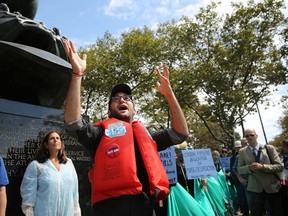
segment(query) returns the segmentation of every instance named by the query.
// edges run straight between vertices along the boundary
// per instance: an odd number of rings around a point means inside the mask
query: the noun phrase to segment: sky
[[[151,28],[156,28],[158,24],[175,19],[177,22],[183,15],[192,17],[199,12],[199,8],[209,4],[211,0],[118,0],[39,0],[39,6],[34,21],[43,22],[48,29],[59,28],[61,35],[66,37],[74,42],[77,48],[84,47],[90,44],[94,44],[98,38],[102,38],[107,31],[116,37],[120,36],[123,32],[128,31],[134,28],[140,28],[145,25]],[[264,128],[268,142],[281,131],[278,125],[279,117],[282,115],[283,111],[281,104],[274,107],[267,108],[259,104],[259,108]],[[259,117],[257,113],[254,115],[250,116],[245,119],[245,128],[255,128],[259,136],[258,141],[264,145],[265,141]],[[280,86],[278,93],[273,94],[270,98],[276,105],[283,94],[287,94],[288,86]],[[223,0],[224,3],[218,9],[220,13],[230,11],[230,1]],[[248,0],[233,0],[244,3]],[[288,17],[288,10],[285,8],[284,12]],[[288,5],[288,0],[284,0],[287,7]],[[240,128],[237,128],[237,132],[241,132]]]

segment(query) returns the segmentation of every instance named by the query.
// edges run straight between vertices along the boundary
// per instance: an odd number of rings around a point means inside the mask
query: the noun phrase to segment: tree
[[[281,146],[281,141],[285,140],[283,139],[288,139],[288,107],[287,96],[284,96],[282,100],[282,105],[285,110],[283,113],[283,115],[279,118],[278,122],[281,130],[280,134],[279,134],[276,136],[274,138],[269,144],[273,145],[280,148]]]
[[[191,63],[186,69],[186,74],[178,78],[184,80],[189,86],[193,85],[192,89],[198,89],[202,96],[203,100],[207,105],[212,117],[215,117],[225,136],[218,137],[218,141],[233,143],[235,138],[234,130],[236,125],[241,124],[244,131],[243,119],[247,115],[255,110],[255,104],[263,102],[266,96],[270,94],[270,86],[275,85],[282,84],[287,82],[287,69],[283,64],[282,57],[280,49],[276,45],[274,39],[279,34],[279,30],[286,21],[281,10],[283,6],[283,1],[275,1],[267,0],[256,4],[251,0],[246,7],[242,4],[233,4],[234,11],[232,14],[223,16],[216,13],[217,4],[213,3],[205,8],[201,9],[199,14],[195,15],[195,21],[184,17],[181,21],[181,27],[186,29],[183,36],[186,40],[186,57]],[[187,105],[196,109],[194,102],[190,102],[188,97],[185,98]],[[211,117],[204,118],[200,110],[196,113],[204,119],[208,119]]]
[[[287,68],[283,59],[287,56],[285,40],[287,40],[287,31],[284,27],[287,21],[281,10],[284,5],[284,0],[264,0],[257,3],[250,1],[245,6],[241,3],[232,5],[233,13],[224,15],[216,13],[218,4],[212,3],[203,9],[192,19],[183,16],[178,23],[174,20],[161,24],[155,32],[146,27],[135,29],[124,33],[118,38],[114,38],[107,32],[103,39],[98,39],[96,44],[80,51],[88,53],[88,62],[87,75],[83,83],[83,109],[95,120],[104,119],[107,112],[107,99],[114,84],[122,82],[127,83],[132,87],[134,94],[134,99],[137,103],[138,118],[145,117],[150,122],[152,118],[158,125],[165,126],[170,124],[170,118],[167,104],[161,97],[154,87],[157,80],[155,72],[155,66],[161,67],[161,62],[169,66],[171,83],[181,106],[186,114],[189,127],[193,133],[192,139],[195,144],[222,143],[231,145],[239,135],[235,134],[235,128],[239,123],[244,131],[244,119],[246,115],[256,111],[255,103],[264,103],[266,96],[270,94],[270,85],[287,84]],[[206,133],[207,139],[203,139],[202,135]],[[279,39],[276,45],[275,38]]]
[[[106,32],[103,38],[97,40],[96,44],[90,46],[86,48],[79,48],[80,55],[86,53],[87,57],[87,64],[86,75],[84,78],[82,86],[82,109],[84,110],[84,114],[90,116],[92,119],[92,121],[101,120],[107,118],[108,101],[109,93],[111,90],[112,83],[114,82],[117,66],[118,40],[110,34]]]

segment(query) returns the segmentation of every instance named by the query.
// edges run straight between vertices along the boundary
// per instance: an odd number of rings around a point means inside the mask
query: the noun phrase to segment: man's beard
[[[126,121],[126,122],[130,122],[130,119],[134,117],[131,116],[131,114],[130,112],[127,116],[126,114],[124,115],[123,115],[120,113],[116,111],[110,110],[111,114],[110,113],[110,117],[115,118],[119,120]]]

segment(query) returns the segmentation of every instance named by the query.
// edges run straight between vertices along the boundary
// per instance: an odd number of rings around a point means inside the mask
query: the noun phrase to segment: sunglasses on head
[[[246,138],[250,137],[254,137],[256,135],[254,134],[249,134],[245,135]]]

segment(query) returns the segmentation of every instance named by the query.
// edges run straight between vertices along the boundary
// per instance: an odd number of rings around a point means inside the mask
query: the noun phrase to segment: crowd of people
[[[181,152],[177,152],[177,166],[178,184],[169,186],[169,181],[158,153],[168,147],[183,143],[187,139],[189,132],[185,117],[170,84],[168,68],[164,65],[162,73],[157,67],[156,71],[159,80],[156,85],[159,91],[167,101],[171,114],[171,128],[148,131],[142,123],[133,119],[136,113],[132,90],[127,84],[116,84],[112,89],[108,104],[108,120],[92,123],[87,122],[81,115],[81,84],[86,68],[86,55],[80,57],[76,51],[72,41],[64,41],[64,46],[73,70],[71,81],[65,104],[64,120],[67,134],[74,138],[91,152],[94,165],[88,174],[91,185],[91,205],[93,209],[93,215],[110,216],[143,216],[168,215],[169,194],[175,190],[181,191],[181,194],[189,194],[194,204],[191,208],[191,213],[197,204],[199,210],[206,206],[206,210],[198,211],[205,215],[227,216],[238,214],[245,216],[262,216],[266,214],[270,216],[285,216],[285,201],[280,193],[281,183],[287,184],[287,179],[276,176],[288,167],[288,139],[282,142],[282,150],[280,156],[272,145],[262,145],[257,141],[258,135],[254,129],[246,129],[243,138],[234,143],[234,148],[230,152],[224,148],[220,151],[214,150],[211,153],[218,177],[207,177],[199,179],[187,179]],[[72,160],[67,157],[61,134],[56,131],[50,131],[43,139],[42,144],[33,161],[28,165],[23,178],[20,190],[22,198],[22,211],[27,216],[81,216],[81,210],[79,204],[78,179]],[[5,185],[9,184],[3,161],[0,157],[0,215],[5,215],[6,201]],[[230,166],[227,170],[221,162],[221,158],[230,157]]]
[[[177,168],[178,183],[197,201],[203,205],[203,193],[209,202],[205,204],[207,215],[234,215],[253,216],[287,215],[287,188],[282,191],[283,185],[288,186],[287,182],[288,172],[287,168],[288,164],[288,139],[281,142],[281,149],[278,153],[275,148],[269,145],[266,147],[257,142],[258,135],[254,129],[247,129],[245,132],[245,137],[235,142],[233,149],[229,150],[225,148],[218,150],[212,150],[211,153],[217,174],[217,178],[209,177],[198,179],[187,179],[185,172],[185,165],[181,153],[181,149],[176,148]],[[225,167],[221,159],[227,159],[227,156],[230,161],[230,168]],[[284,174],[281,179],[282,183],[282,187],[276,174]],[[254,146],[259,153],[254,157],[252,150]],[[202,207],[194,204],[194,212]],[[254,190],[260,186],[262,187],[260,192],[254,192]],[[167,212],[157,210],[161,215],[167,215]],[[246,173],[242,170],[246,166],[250,169]],[[256,177],[259,175],[265,175],[259,179]],[[203,191],[199,197],[199,189]],[[194,202],[187,200],[191,205]],[[263,201],[259,202],[259,196]],[[258,164],[257,163],[261,164],[262,170]],[[269,154],[273,154],[271,159]],[[272,192],[270,188],[274,189]]]
[[[287,207],[288,169],[288,139],[281,142],[281,149],[279,152],[273,145],[262,145],[257,141],[258,135],[254,129],[249,128],[245,130],[243,138],[235,142],[233,149],[229,150],[223,148],[220,150],[214,150],[211,152],[217,175],[217,182],[208,177],[206,187],[209,191],[206,191],[211,206],[215,215],[221,215],[225,216],[229,215],[258,216],[269,216],[288,215]],[[178,180],[182,187],[187,189],[191,196],[197,198],[195,192],[197,189],[194,183],[196,179],[188,180],[185,176],[185,170],[183,173],[184,166],[182,162],[181,168],[177,171],[182,174]],[[229,169],[225,168],[221,161],[226,157],[230,158],[230,165]],[[214,197],[209,196],[209,193],[213,193]],[[178,153],[176,158],[181,158]],[[219,202],[214,202],[217,197]],[[216,194],[212,192],[216,190]]]
[[[178,182],[196,201],[203,202],[203,198],[199,198],[199,190],[203,191],[209,203],[210,213],[205,202],[207,216],[209,216],[213,211],[213,215],[218,215],[229,216],[227,215],[260,216],[267,215],[276,216],[287,215],[287,195],[285,201],[279,192],[281,186],[278,178],[275,174],[288,169],[288,140],[284,140],[280,143],[282,147],[279,153],[272,145],[260,145],[257,141],[258,136],[255,130],[248,128],[245,132],[245,137],[235,142],[231,156],[216,150],[211,152],[217,175],[217,179],[210,177],[198,179],[187,179],[185,172],[185,165],[181,153],[181,149],[176,149],[177,172]],[[42,144],[34,159],[28,166],[26,170],[21,184],[22,208],[24,214],[29,216],[36,215],[81,215],[81,210],[79,205],[78,182],[77,174],[72,162],[66,155],[65,147],[60,134],[55,131],[50,131],[43,139]],[[113,206],[125,207],[125,202],[133,203],[133,208],[141,209],[147,213],[138,213],[133,210],[125,208],[122,212],[126,211],[123,215],[131,211],[135,215],[168,215],[167,209],[168,207],[167,198],[169,191],[163,198],[165,202],[164,208],[157,206],[156,199],[151,204],[152,197],[148,194],[152,191],[147,190],[144,195],[148,196],[144,200],[132,194],[126,195],[120,195],[126,198],[115,205],[114,198],[108,198],[113,200],[109,203]],[[6,203],[6,197],[5,186],[9,183],[2,158],[0,158],[0,171],[1,175],[0,180],[0,215],[5,215]],[[227,156],[230,157],[230,167],[229,172],[225,171],[220,159]],[[283,184],[287,186],[287,177],[280,178]],[[195,213],[200,207],[194,203],[193,206]],[[171,190],[175,185],[165,185]],[[253,148],[256,148],[257,153],[253,154]],[[137,198],[133,201],[127,197]],[[107,212],[112,212],[109,208]],[[153,134],[158,132],[153,131]],[[111,191],[115,190],[110,188]]]

